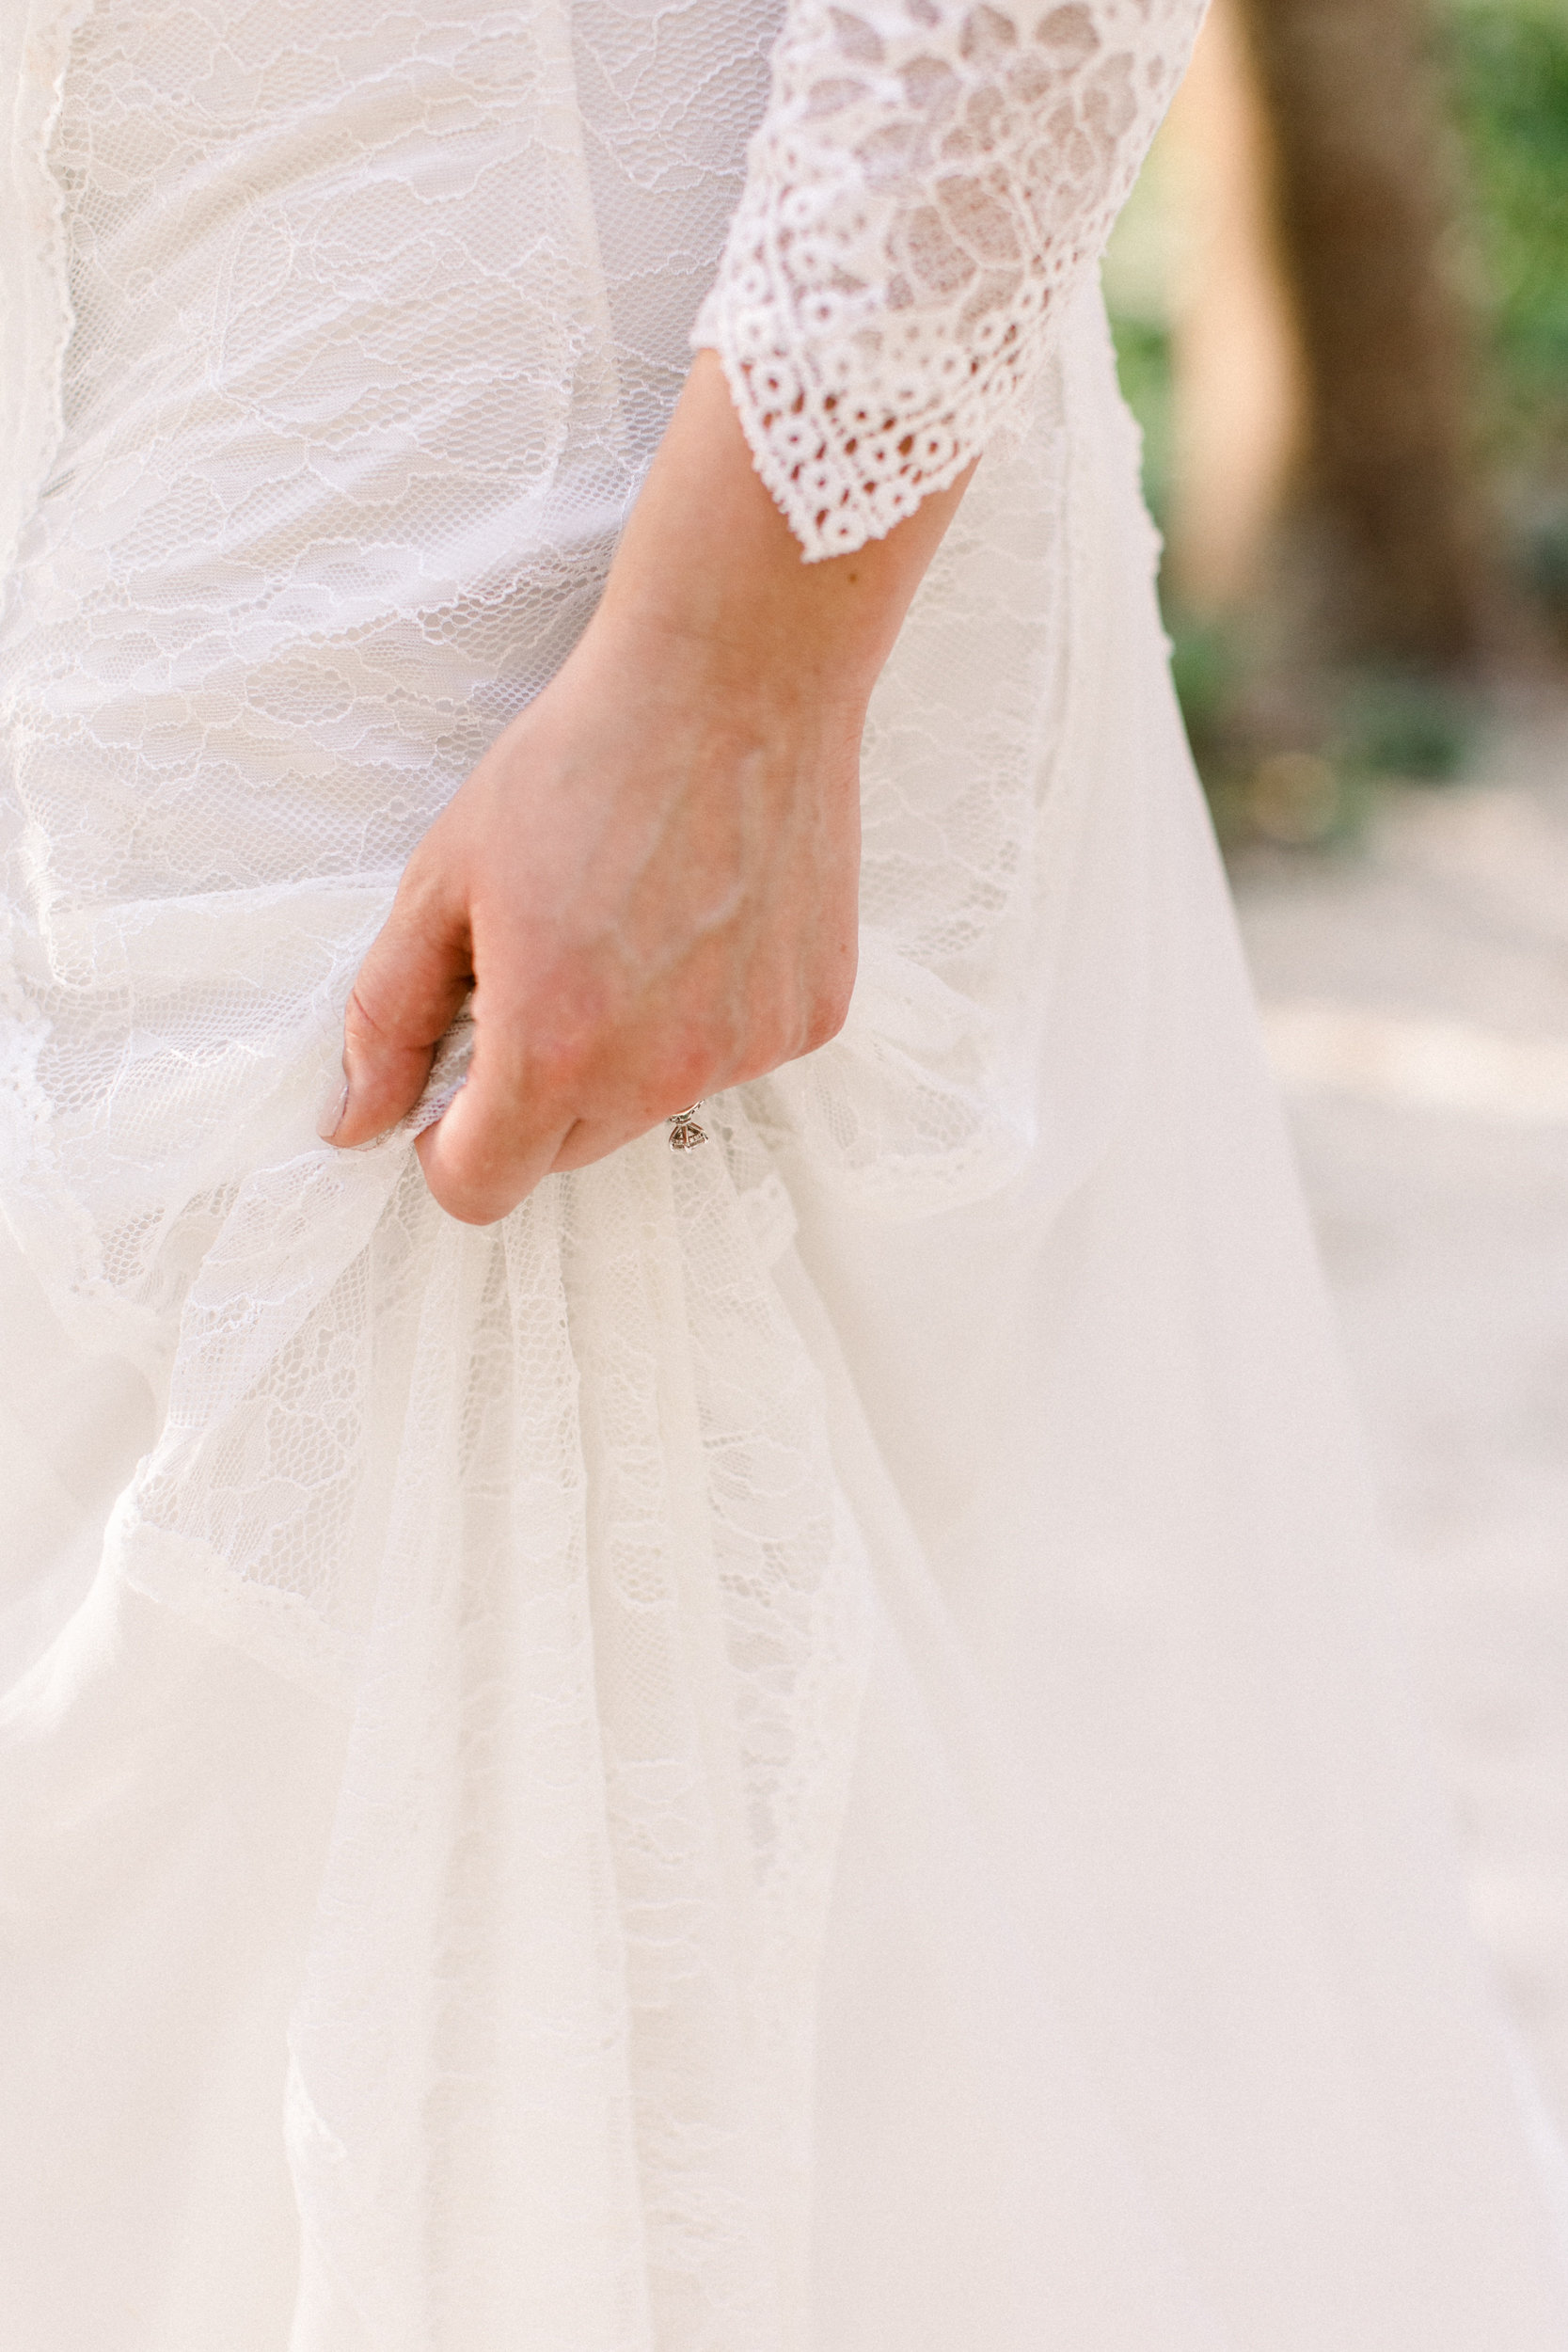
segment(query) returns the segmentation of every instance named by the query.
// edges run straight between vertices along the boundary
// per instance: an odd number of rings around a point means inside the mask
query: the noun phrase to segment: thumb
[[[405,874],[390,914],[362,963],[345,1010],[342,1092],[328,1107],[320,1132],[339,1148],[357,1145],[382,1135],[415,1104],[428,1077],[436,1044],[451,1024],[472,985],[469,929],[466,906],[440,885]]]

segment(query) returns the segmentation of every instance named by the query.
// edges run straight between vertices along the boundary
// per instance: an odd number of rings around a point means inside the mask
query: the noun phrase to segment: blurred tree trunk
[[[1280,246],[1299,324],[1308,406],[1308,493],[1325,539],[1324,600],[1345,649],[1440,665],[1462,660],[1476,650],[1481,624],[1478,564],[1480,506],[1468,447],[1468,351],[1463,312],[1445,270],[1442,248],[1449,219],[1447,135],[1425,47],[1430,24],[1424,0],[1242,0],[1242,14],[1273,138]]]
[[[1250,604],[1259,594],[1279,510],[1301,459],[1304,426],[1303,367],[1291,291],[1280,250],[1273,139],[1235,0],[1212,0],[1163,138],[1171,160],[1169,202],[1179,226],[1179,263],[1168,290],[1173,406],[1166,578],[1183,612],[1202,621]]]

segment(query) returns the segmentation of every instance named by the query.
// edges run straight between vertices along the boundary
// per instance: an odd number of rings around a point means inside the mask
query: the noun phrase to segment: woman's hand
[[[870,690],[962,487],[935,495],[883,542],[810,567],[755,473],[716,358],[700,354],[622,540],[596,615],[558,675],[499,739],[418,847],[350,998],[344,1036],[345,1103],[330,1140],[346,1147],[380,1135],[418,1101],[438,1040],[472,987],[476,1042],[466,1086],[417,1145],[432,1193],[454,1217],[483,1225],[508,1213],[546,1173],[598,1159],[703,1095],[759,1075],[824,1042],[841,1026],[854,980],[857,929],[860,737]]]

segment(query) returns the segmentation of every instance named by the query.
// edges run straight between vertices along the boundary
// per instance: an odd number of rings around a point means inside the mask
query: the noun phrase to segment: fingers
[[[554,1164],[561,1142],[577,1121],[570,1110],[552,1111],[536,1101],[531,1106],[518,1085],[498,1072],[494,1038],[486,1040],[483,1023],[467,1083],[442,1118],[419,1137],[416,1146],[431,1194],[448,1214],[467,1224],[487,1225],[500,1219],[519,1203]]]
[[[705,942],[679,985],[627,990],[623,960],[615,951],[561,950],[546,922],[519,926],[509,903],[499,911],[482,898],[473,918],[475,1045],[466,1083],[442,1118],[418,1139],[417,1148],[429,1188],[440,1206],[460,1221],[484,1226],[505,1216],[552,1170],[581,1167],[622,1147],[717,1080],[725,1054],[712,1006],[723,976],[721,952]]]
[[[431,1193],[448,1213],[464,1222],[487,1225],[508,1215],[546,1175],[586,1167],[654,1129],[703,1090],[689,1053],[676,1054],[637,1030],[596,1054],[535,1057],[527,1051],[528,1025],[520,1019],[487,1019],[482,988],[476,1007],[476,1049],[467,1083],[441,1120],[420,1136],[416,1145]],[[705,1055],[703,1070],[713,1072],[712,1055]]]
[[[429,1074],[435,1046],[454,1017],[472,983],[467,913],[410,869],[392,910],[361,966],[345,1012],[343,1053],[344,1094],[328,1108],[323,1137],[342,1148],[366,1142],[385,1132],[415,1104]]]

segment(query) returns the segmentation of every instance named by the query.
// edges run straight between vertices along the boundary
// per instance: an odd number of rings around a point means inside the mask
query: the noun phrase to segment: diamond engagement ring
[[[696,1121],[694,1113],[703,1106],[700,1101],[671,1116],[669,1122],[671,1129],[669,1144],[673,1152],[690,1152],[707,1140],[706,1130]]]

